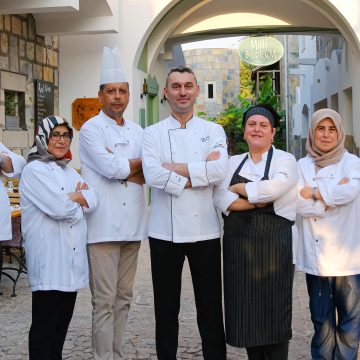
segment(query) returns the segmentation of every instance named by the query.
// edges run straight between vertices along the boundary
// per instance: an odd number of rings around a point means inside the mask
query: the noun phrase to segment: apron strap
[[[271,148],[269,150],[266,163],[264,174],[263,178],[260,180],[268,180],[269,178],[268,176],[271,162],[272,160],[273,152],[273,148],[271,145]]]

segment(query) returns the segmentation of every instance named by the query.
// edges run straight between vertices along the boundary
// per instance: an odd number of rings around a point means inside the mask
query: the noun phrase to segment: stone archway
[[[270,9],[266,0],[261,0],[249,2],[239,2],[219,0],[204,0],[200,1],[188,0],[174,0],[168,4],[164,10],[153,22],[142,40],[135,57],[135,65],[143,64],[142,70],[152,72],[159,55],[164,59],[171,59],[173,45],[181,42],[192,41],[210,38],[253,33],[323,33],[340,32],[344,37],[352,50],[360,54],[360,29],[356,18],[351,16],[351,7],[338,0],[294,0],[290,2],[285,0],[274,0]],[[360,10],[360,5],[354,0],[350,0],[354,6]]]

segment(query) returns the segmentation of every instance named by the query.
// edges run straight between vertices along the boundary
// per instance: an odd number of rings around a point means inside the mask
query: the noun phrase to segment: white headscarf
[[[342,119],[340,115],[335,111],[331,109],[325,108],[317,111],[313,114],[310,127],[309,127],[307,139],[306,144],[306,150],[312,157],[314,159],[316,168],[322,168],[332,164],[338,163],[342,157],[345,152],[347,151],[344,146],[345,140],[345,135],[342,124]],[[336,146],[331,151],[327,152],[323,152],[317,148],[314,142],[314,134],[315,130],[320,122],[326,118],[330,118],[333,122],[337,130],[338,136],[338,141]]]

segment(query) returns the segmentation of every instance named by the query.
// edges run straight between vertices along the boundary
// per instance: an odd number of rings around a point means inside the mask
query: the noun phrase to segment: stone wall
[[[35,80],[43,80],[51,83],[55,86],[54,95],[54,112],[58,114],[58,75],[59,53],[59,40],[58,36],[41,36],[36,33],[36,25],[34,17],[30,14],[23,15],[0,15],[0,132],[0,140],[7,146],[20,153],[25,153],[32,144],[34,139],[35,99],[34,89],[35,85]],[[25,93],[25,120],[26,126],[21,130],[5,130],[5,107],[4,90],[20,91]]]
[[[196,107],[197,111],[205,112],[209,116],[214,116],[222,111],[227,103],[238,103],[237,97],[240,92],[240,59],[236,49],[231,49],[215,48],[213,49],[196,49],[184,51],[185,62],[187,66],[191,67],[196,74],[200,88],[200,95],[197,100]],[[205,94],[205,87],[208,82],[213,82],[215,87],[215,98],[211,101],[207,100]]]

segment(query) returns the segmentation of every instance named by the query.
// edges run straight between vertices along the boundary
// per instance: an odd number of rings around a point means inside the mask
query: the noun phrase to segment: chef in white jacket
[[[200,90],[195,75],[190,68],[180,67],[171,70],[168,75],[164,92],[171,107],[171,115],[162,121],[145,129],[142,148],[143,156],[143,169],[146,181],[152,190],[151,213],[149,231],[156,326],[156,346],[158,359],[176,360],[178,333],[178,315],[180,306],[181,277],[184,258],[188,258],[193,282],[197,311],[198,326],[201,334],[204,359],[225,360],[226,354],[222,314],[221,293],[220,224],[212,201],[213,185],[223,179],[227,170],[228,160],[225,134],[221,126],[193,116],[194,105]]]
[[[61,359],[63,346],[70,321],[72,316],[78,290],[88,286],[88,269],[86,244],[87,240],[87,227],[84,213],[93,211],[97,204],[97,199],[94,191],[90,189],[75,169],[67,165],[71,159],[70,145],[72,138],[72,130],[64,118],[53,115],[45,118],[39,123],[35,143],[28,156],[27,164],[24,168],[20,183],[20,188],[22,215],[22,229],[25,247],[29,282],[32,293],[32,322],[29,334],[29,360],[38,360]]]
[[[94,187],[99,196],[99,206],[94,212],[88,215],[88,245],[90,272],[90,286],[92,294],[93,314],[93,344],[94,360],[120,360],[122,356],[128,314],[133,294],[133,287],[137,264],[138,253],[141,241],[147,239],[148,212],[143,185],[144,181],[140,151],[143,128],[123,116],[129,101],[129,84],[121,66],[119,50],[104,47],[99,99],[103,107],[98,115],[88,120],[81,128],[79,145],[82,175],[87,182]]]
[[[26,163],[24,158],[21,156],[16,154],[8,149],[0,142],[0,176],[8,177],[10,178],[19,177],[23,167]],[[0,177],[0,241],[5,240],[12,240],[11,219],[11,215],[9,199],[8,195],[3,182]]]
[[[332,109],[320,109],[313,114],[306,145],[308,155],[298,161],[300,173],[299,194],[297,204],[299,239],[297,258],[297,268],[305,273],[310,300],[310,310],[315,332],[311,344],[312,359],[338,359],[357,360],[360,332],[360,223],[359,219],[360,207],[360,161],[358,157],[347,152],[344,147],[345,136],[340,115]]]

